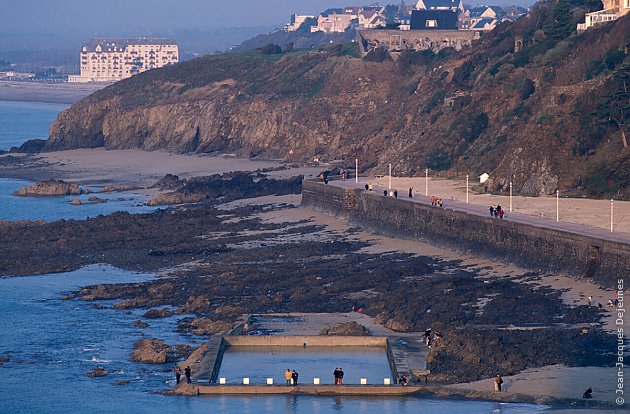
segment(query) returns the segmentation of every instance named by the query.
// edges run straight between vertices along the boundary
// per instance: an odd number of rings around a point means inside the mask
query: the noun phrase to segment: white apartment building
[[[585,19],[585,23],[579,23],[577,26],[577,31],[580,32],[586,30],[591,27],[604,23],[615,20],[630,12],[630,0],[602,0],[604,8],[602,10],[586,14]]]
[[[103,38],[95,39],[83,46],[80,55],[81,62],[80,67],[81,75],[70,75],[68,82],[115,82],[145,71],[177,63],[179,60],[178,43],[172,39],[147,38],[133,39],[124,39]]]

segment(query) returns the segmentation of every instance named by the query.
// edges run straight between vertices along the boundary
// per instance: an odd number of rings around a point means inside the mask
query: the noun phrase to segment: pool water
[[[225,377],[228,383],[242,383],[242,378],[250,377],[250,384],[266,384],[266,378],[273,378],[275,384],[285,384],[284,374],[287,369],[296,370],[299,374],[299,382],[303,384],[313,384],[313,378],[320,378],[320,384],[334,384],[333,370],[337,367],[343,368],[344,374],[344,384],[360,384],[360,379],[365,378],[369,384],[383,384],[383,378],[392,378],[385,348],[371,347],[319,347],[263,346],[233,346],[228,348],[224,354],[219,373],[219,377]]]

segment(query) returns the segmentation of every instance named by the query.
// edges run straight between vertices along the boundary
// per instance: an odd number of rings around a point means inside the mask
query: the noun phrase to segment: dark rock
[[[134,323],[134,327],[139,328],[145,328],[149,326],[149,324],[140,320],[136,320]]]
[[[9,355],[4,355],[6,356],[1,356],[0,359],[0,364],[7,362],[11,359],[11,356]]]
[[[186,184],[186,180],[180,180],[177,175],[170,174],[166,174],[164,178],[161,179],[154,184],[148,188],[156,188],[160,190],[176,190],[180,188]]]
[[[333,335],[356,336],[365,336],[370,334],[370,330],[354,321],[346,322],[340,323],[330,328],[324,329],[320,332],[320,335]]]
[[[78,185],[69,183],[62,180],[56,180],[52,179],[47,181],[42,181],[29,185],[31,186],[21,188],[12,194],[16,196],[54,196],[77,195],[89,193],[87,190],[82,190]]]
[[[100,377],[104,377],[108,375],[108,371],[101,367],[97,367],[99,368],[94,368],[92,371],[85,374],[86,377],[95,378]]]
[[[166,318],[171,316],[175,314],[174,313],[173,311],[167,308],[162,308],[164,309],[151,309],[146,312],[143,316],[148,319],[155,319]]]
[[[32,139],[25,142],[19,147],[11,147],[9,152],[18,153],[29,153],[31,154],[36,153],[40,153],[44,148],[48,140],[38,139]]]
[[[131,382],[130,381],[122,380],[117,380],[116,382],[115,380],[113,384],[118,386],[123,385],[127,385]]]

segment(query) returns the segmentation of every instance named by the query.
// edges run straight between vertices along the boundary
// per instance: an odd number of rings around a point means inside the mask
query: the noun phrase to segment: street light
[[[466,178],[466,202],[468,205],[469,201],[469,176],[467,173]]]
[[[559,219],[559,189],[557,189],[556,192],[556,220],[558,223]]]
[[[614,203],[612,197],[611,200],[611,206],[610,223],[610,231],[613,232],[613,225],[614,207]]]
[[[512,198],[513,194],[512,189],[512,183],[510,180],[509,187],[509,197],[510,195],[509,202],[509,212],[512,212]]]
[[[389,190],[391,190],[392,186],[391,184],[392,180],[392,165],[390,162],[389,167]]]
[[[358,183],[358,159],[355,159],[355,183]]]
[[[429,197],[428,196],[428,168],[426,168],[425,171],[425,196]]]

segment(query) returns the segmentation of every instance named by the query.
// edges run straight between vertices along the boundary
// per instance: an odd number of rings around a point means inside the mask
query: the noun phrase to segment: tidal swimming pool
[[[338,367],[344,370],[344,384],[359,384],[361,378],[366,378],[369,384],[383,384],[383,378],[392,378],[385,347],[345,346],[330,347],[318,346],[297,347],[293,346],[234,346],[227,349],[224,354],[219,373],[219,377],[225,377],[228,384],[242,383],[243,378],[248,377],[251,384],[265,384],[267,378],[273,378],[275,384],[285,384],[284,374],[287,369],[296,370],[299,374],[299,382],[303,384],[313,384],[313,378],[320,378],[320,384],[334,384],[333,370]]]

